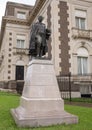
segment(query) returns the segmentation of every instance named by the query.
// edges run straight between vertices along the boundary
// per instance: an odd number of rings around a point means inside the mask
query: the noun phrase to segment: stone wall
[[[4,91],[8,90],[7,91],[11,90],[10,91],[19,93],[20,95],[22,93],[24,84],[24,81],[18,81],[12,80],[10,81],[1,81],[0,84],[0,90]]]

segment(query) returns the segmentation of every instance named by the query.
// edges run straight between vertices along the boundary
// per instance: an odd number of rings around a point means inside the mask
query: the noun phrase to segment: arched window
[[[78,68],[78,74],[83,75],[88,73],[88,52],[86,48],[82,47],[78,49],[77,54]]]

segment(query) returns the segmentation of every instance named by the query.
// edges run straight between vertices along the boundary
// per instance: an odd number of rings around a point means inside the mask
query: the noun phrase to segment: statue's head
[[[39,22],[42,22],[44,18],[43,16],[39,16],[38,18]]]

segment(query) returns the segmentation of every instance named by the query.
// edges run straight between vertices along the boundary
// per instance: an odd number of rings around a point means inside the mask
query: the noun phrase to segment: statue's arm
[[[51,30],[47,28],[46,31],[46,39],[48,40],[51,35]]]

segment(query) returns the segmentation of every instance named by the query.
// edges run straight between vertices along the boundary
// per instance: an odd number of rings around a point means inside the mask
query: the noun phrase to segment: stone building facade
[[[28,55],[28,50],[30,35],[30,31],[32,23],[37,21],[38,16],[41,15],[44,17],[44,22],[48,28],[50,28],[52,33],[48,44],[49,50],[47,56],[48,57],[53,61],[55,70],[57,76],[59,75],[66,74],[70,73],[76,75],[82,75],[92,73],[92,66],[91,68],[92,60],[92,23],[91,19],[92,9],[92,1],[90,0],[37,0],[34,7],[30,6],[12,3],[11,2],[7,3],[5,15],[2,20],[1,34],[1,38],[0,42],[1,50],[0,54],[1,58],[0,63],[1,63],[0,70],[0,80],[3,81],[17,80],[21,80],[22,79],[17,79],[19,74],[16,75],[17,71],[19,72],[21,68],[24,72],[24,78],[22,80],[26,79],[25,78],[26,70],[29,59],[27,53]],[[85,88],[91,93],[91,86]],[[21,18],[17,18],[22,12],[22,20]],[[24,46],[21,46],[22,42],[24,42]],[[24,14],[26,14],[26,18],[24,18]],[[17,17],[17,15],[18,11],[19,13]]]
[[[6,88],[9,87],[16,87],[16,82],[17,80],[22,81],[24,81],[26,72],[27,66],[29,59],[28,55],[29,41],[30,27],[28,21],[29,16],[33,7],[32,6],[28,6],[26,5],[9,2],[8,2],[6,6],[5,14],[3,18],[2,19],[1,31],[0,44],[0,85]]]

